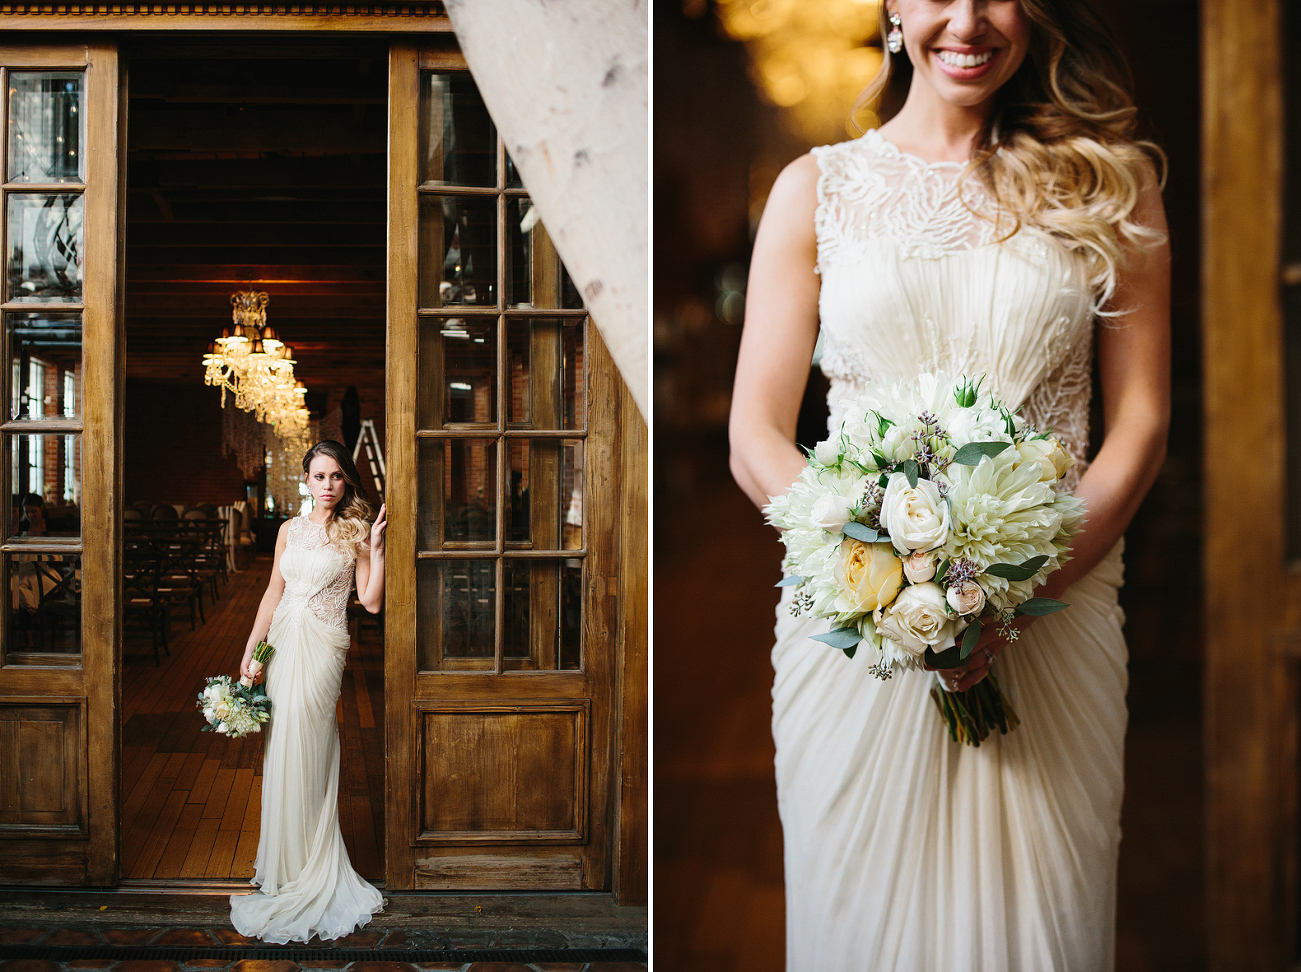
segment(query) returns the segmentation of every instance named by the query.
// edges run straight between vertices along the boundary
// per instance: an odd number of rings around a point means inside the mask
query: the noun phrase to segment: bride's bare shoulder
[[[818,202],[817,191],[820,169],[814,153],[807,153],[792,161],[780,172],[771,189],[764,210],[764,222],[780,224],[786,231],[797,227],[806,228],[809,235],[813,232],[813,216]]]

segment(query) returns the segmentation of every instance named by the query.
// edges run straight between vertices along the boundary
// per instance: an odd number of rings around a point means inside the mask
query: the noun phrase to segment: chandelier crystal
[[[224,329],[221,337],[211,342],[204,356],[205,384],[221,388],[221,404],[225,408],[227,392],[233,394],[236,407],[252,413],[257,421],[274,426],[282,437],[299,434],[308,428],[309,412],[304,406],[306,387],[295,379],[293,349],[281,341],[273,328],[266,323],[266,308],[269,298],[265,292],[243,291],[231,295],[233,329]]]

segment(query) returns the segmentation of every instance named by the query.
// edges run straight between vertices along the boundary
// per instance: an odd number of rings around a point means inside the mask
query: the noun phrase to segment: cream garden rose
[[[916,657],[920,657],[928,647],[937,650],[953,646],[959,627],[959,620],[950,614],[944,591],[935,583],[927,582],[906,587],[889,606],[875,610],[873,617],[878,632]]]
[[[881,504],[880,522],[889,535],[894,546],[900,553],[907,554],[917,550],[928,551],[941,546],[948,538],[950,527],[950,514],[948,505],[934,482],[919,478],[915,487],[909,486],[907,477],[902,473],[895,473],[890,476]]]
[[[937,571],[938,555],[933,551],[914,551],[903,559],[903,568],[905,576],[911,584],[918,584],[931,580]]]
[[[973,581],[965,581],[949,588],[947,594],[947,602],[954,612],[960,615],[977,615],[983,610],[986,600],[986,595],[980,585]]]
[[[1033,439],[1021,443],[1016,447],[1022,463],[1032,462],[1040,465],[1040,482],[1057,482],[1075,463],[1075,459],[1062,446],[1059,440],[1054,435],[1044,439]]]
[[[888,543],[867,543],[847,537],[841,544],[841,558],[835,569],[835,579],[844,592],[839,600],[844,602],[843,610],[869,612],[890,604],[896,597],[903,583],[903,565]]]

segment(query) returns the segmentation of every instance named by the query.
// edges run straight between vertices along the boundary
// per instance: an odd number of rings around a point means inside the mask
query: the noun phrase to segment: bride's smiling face
[[[957,107],[974,107],[985,104],[1024,62],[1031,36],[1031,25],[1018,0],[892,0],[886,9],[899,15],[905,48],[914,68],[914,83],[922,81],[929,85],[941,99]]]
[[[339,464],[332,458],[327,455],[318,455],[311,461],[306,478],[308,487],[315,507],[332,510],[343,497],[346,487],[344,476]]]

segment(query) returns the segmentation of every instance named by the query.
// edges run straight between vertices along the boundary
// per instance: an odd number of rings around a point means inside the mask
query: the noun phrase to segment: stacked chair
[[[159,648],[169,655],[170,624],[177,609],[188,612],[191,631],[200,623],[206,623],[203,600],[206,592],[214,605],[219,597],[219,582],[228,582],[227,546],[225,536],[230,521],[220,515],[216,505],[204,504],[188,508],[171,505],[138,503],[124,512],[124,623],[127,630],[150,635],[156,665],[160,663]]]

